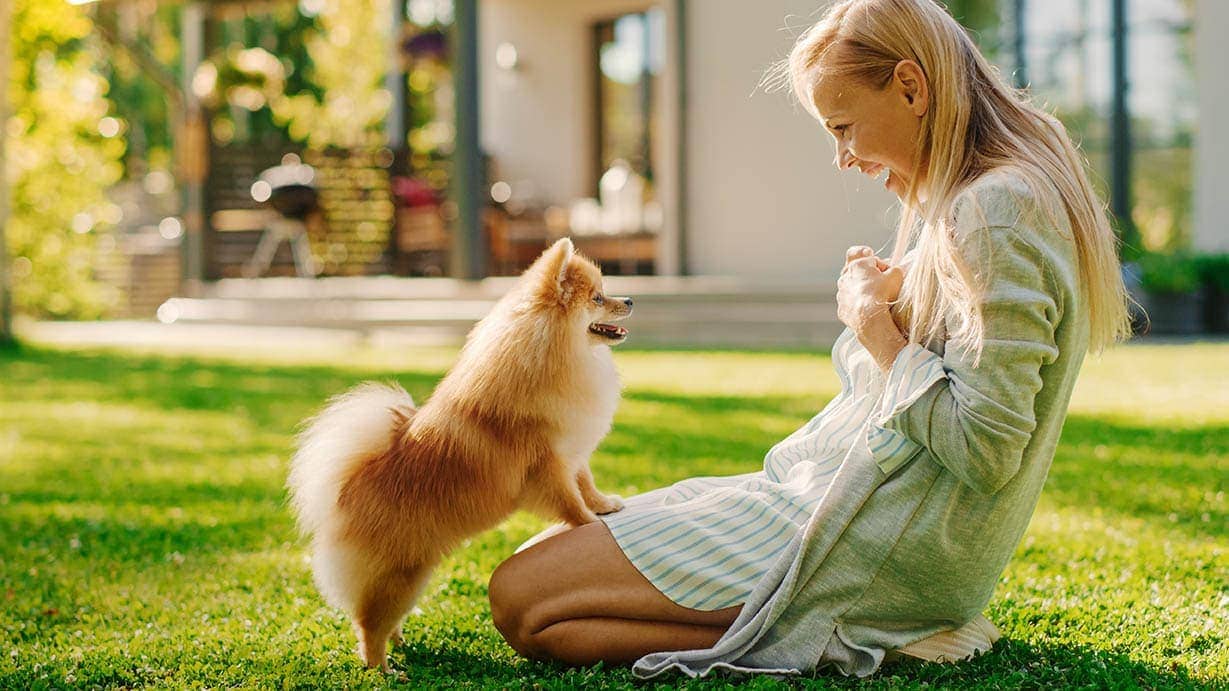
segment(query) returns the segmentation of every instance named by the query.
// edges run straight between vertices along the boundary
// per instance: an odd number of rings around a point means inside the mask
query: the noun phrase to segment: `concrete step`
[[[516,278],[496,278],[473,282],[444,279],[410,279],[387,277],[360,278],[223,280],[202,287],[195,298],[172,298],[159,309],[160,320],[184,324],[217,324],[302,327],[351,330],[388,340],[428,338],[437,342],[461,342],[472,327],[514,283]],[[829,347],[845,327],[836,318],[833,286],[818,284],[749,285],[737,279],[713,278],[610,277],[604,286],[608,294],[631,296],[636,301],[633,315],[623,324],[630,330],[629,345],[752,347]]]
[[[253,299],[257,298],[348,299],[380,300],[387,299],[483,299],[496,300],[511,289],[519,277],[494,277],[476,281],[441,278],[407,278],[387,276],[362,277],[225,279],[201,284],[190,297]],[[684,301],[718,301],[726,299],[759,296],[775,300],[806,301],[831,298],[835,293],[835,282],[750,282],[740,278],[708,276],[692,277],[616,276],[604,278],[604,287],[606,294],[633,297],[661,296]]]

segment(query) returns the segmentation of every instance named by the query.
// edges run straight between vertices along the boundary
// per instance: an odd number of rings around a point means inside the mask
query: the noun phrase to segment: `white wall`
[[[657,3],[648,0],[485,0],[479,3],[480,125],[483,148],[495,156],[500,174],[509,181],[532,180],[545,203],[565,205],[575,198],[592,196],[595,188],[595,129],[592,27],[595,22],[659,5],[665,12],[667,38],[674,30],[673,2]],[[658,247],[658,272],[668,274],[677,272],[677,171],[673,133],[677,131],[677,93],[672,41],[667,39],[665,66],[656,84],[653,100],[663,134],[653,142],[657,192],[666,216]],[[497,68],[495,57],[498,46],[506,41],[517,48],[520,67],[512,73]]]
[[[835,280],[843,263],[844,250],[852,244],[886,245],[892,234],[894,196],[857,172],[838,172],[833,165],[834,149],[829,135],[799,106],[795,106],[784,92],[769,94],[755,88],[767,67],[775,60],[786,56],[797,34],[816,19],[817,0],[689,2],[690,103],[687,115],[690,157],[687,187],[691,268],[697,274],[738,274],[766,280]]]
[[[522,177],[536,181],[548,202],[565,202],[576,196],[590,196],[593,186],[593,124],[592,24],[598,20],[647,8],[645,0],[484,0],[479,3],[481,132],[483,146],[497,157],[501,171],[510,178]],[[517,47],[520,67],[511,74],[497,68],[495,60],[496,48],[505,41]]]
[[[845,248],[853,244],[886,245],[891,237],[894,198],[871,180],[834,169],[832,143],[821,127],[783,93],[767,94],[755,89],[766,67],[789,52],[793,39],[821,4],[820,0],[690,0],[687,11],[689,103],[684,118],[688,151],[686,192],[689,273],[740,276],[763,282],[832,281],[839,274]],[[594,116],[592,110],[591,24],[599,19],[648,8],[653,2],[627,0],[485,0],[479,3],[481,128],[483,146],[497,157],[501,171],[508,179],[534,179],[547,201],[559,203],[591,194]],[[654,153],[659,165],[659,189],[668,217],[659,252],[660,273],[671,274],[676,266],[674,153],[677,128],[673,0],[657,3],[666,12],[667,66],[655,95],[663,130]],[[504,41],[516,44],[523,65],[512,80],[495,68],[495,48]]]
[[[1199,111],[1195,141],[1194,246],[1198,250],[1229,252],[1229,127],[1229,80],[1224,71],[1229,64],[1229,43],[1225,40],[1229,32],[1229,3],[1224,0],[1197,0],[1195,17],[1196,49],[1195,64]]]

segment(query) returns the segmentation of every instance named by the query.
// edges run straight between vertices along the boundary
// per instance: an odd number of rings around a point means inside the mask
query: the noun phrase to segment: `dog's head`
[[[546,250],[525,273],[523,280],[528,281],[528,298],[539,308],[552,311],[562,311],[570,324],[583,331],[592,344],[615,345],[625,340],[628,330],[612,323],[625,318],[632,313],[632,298],[607,296],[603,291],[603,281],[600,269],[590,260],[577,253],[570,239],[563,237]]]

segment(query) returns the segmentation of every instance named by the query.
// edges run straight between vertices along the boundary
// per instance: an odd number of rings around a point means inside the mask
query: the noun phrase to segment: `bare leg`
[[[723,634],[728,626],[708,626],[667,622],[595,617],[591,618],[566,620],[549,626],[535,635],[536,642],[550,658],[572,665],[585,666],[601,661],[616,664],[630,663],[651,652],[710,648]]]
[[[495,625],[513,648],[527,657],[556,659],[571,664],[588,664],[601,660],[623,663],[649,652],[707,647],[719,639],[740,611],[741,605],[708,612],[679,606],[656,589],[627,559],[604,523],[595,522],[552,536],[512,556],[494,572],[489,591]]]
[[[582,497],[585,503],[594,513],[599,514],[613,513],[622,509],[624,505],[622,499],[616,495],[608,495],[601,492],[595,485],[591,471],[587,464],[577,473],[577,483]]]

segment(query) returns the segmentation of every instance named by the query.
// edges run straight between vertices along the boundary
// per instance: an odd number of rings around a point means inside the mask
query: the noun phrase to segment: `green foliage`
[[[220,19],[215,25],[215,44],[202,69],[217,80],[204,99],[212,114],[212,135],[219,144],[250,141],[290,141],[288,118],[276,116],[268,103],[284,99],[288,93],[307,99],[323,100],[324,92],[312,79],[313,63],[304,41],[319,34],[316,16],[304,14],[296,3],[268,5],[259,13]]]
[[[1160,252],[1182,251],[1190,247],[1193,222],[1192,193],[1194,186],[1193,150],[1189,144],[1182,146],[1165,147],[1157,146],[1144,146],[1135,151],[1132,158],[1133,216],[1143,247]]]
[[[1141,272],[1140,279],[1141,287],[1150,293],[1167,294],[1190,293],[1198,290],[1201,283],[1198,261],[1191,254],[1180,252],[1168,253],[1146,252],[1137,259]]]
[[[1229,292],[1229,253],[1221,253],[1219,254],[1207,254],[1199,255],[1196,259],[1197,268],[1202,281],[1207,285],[1216,287],[1225,292]]]
[[[389,0],[322,0],[323,8],[316,19],[319,28],[303,40],[311,59],[310,80],[318,88],[300,93],[268,95],[275,122],[286,127],[294,140],[307,142],[313,149],[334,146],[351,148],[380,144],[382,121],[391,103],[391,96],[382,86],[388,60]]]
[[[167,80],[175,84],[182,83],[182,55],[180,51],[180,6],[172,3],[129,3],[97,4],[93,11],[97,22],[111,27],[116,40],[129,47],[125,49],[106,43],[99,44],[104,53],[101,69],[109,84],[108,95],[112,103],[113,115],[125,123],[123,134],[127,145],[124,155],[125,169],[128,175],[139,176],[148,170],[168,168],[171,164],[176,113],[171,107],[165,86],[158,83],[133,58],[131,50],[148,55],[151,63],[161,66]]]
[[[93,280],[91,262],[98,233],[118,220],[119,209],[104,198],[105,189],[120,177],[124,145],[119,139],[103,137],[99,132],[99,121],[107,115],[106,82],[95,72],[96,58],[90,22],[81,9],[59,0],[15,0],[12,31],[13,64],[7,91],[12,113],[7,127],[6,160],[11,197],[11,215],[5,231],[11,265],[15,309],[41,316],[92,318],[104,313],[110,300],[104,288]]]
[[[998,0],[949,0],[945,4],[951,15],[970,32],[982,52],[993,60],[1002,49],[999,33],[1000,14],[1006,10]]]
[[[245,351],[243,360],[28,348],[0,354],[0,478],[0,637],[0,687],[351,688],[729,688],[722,675],[694,681],[671,675],[645,686],[620,665],[573,669],[522,659],[506,646],[491,624],[486,585],[493,568],[546,523],[523,512],[471,541],[440,565],[390,661],[401,673],[392,678],[360,668],[349,624],[318,597],[289,516],[283,486],[295,425],[333,395],[364,379],[397,379],[421,401],[457,354],[451,350],[347,351],[311,355],[291,364],[284,348],[271,357]],[[864,681],[826,671],[791,683],[760,676],[746,682],[747,688],[1224,688],[1229,682],[1225,587],[1229,577],[1229,390],[1207,384],[1229,379],[1229,345],[1192,344],[1179,346],[1124,346],[1086,360],[1040,505],[986,612],[1005,636],[988,655],[956,666],[901,662]],[[592,460],[600,487],[628,496],[692,476],[744,473],[759,468],[765,451],[831,399],[840,386],[828,357],[803,354],[621,351],[615,355],[627,389],[612,431]]]

